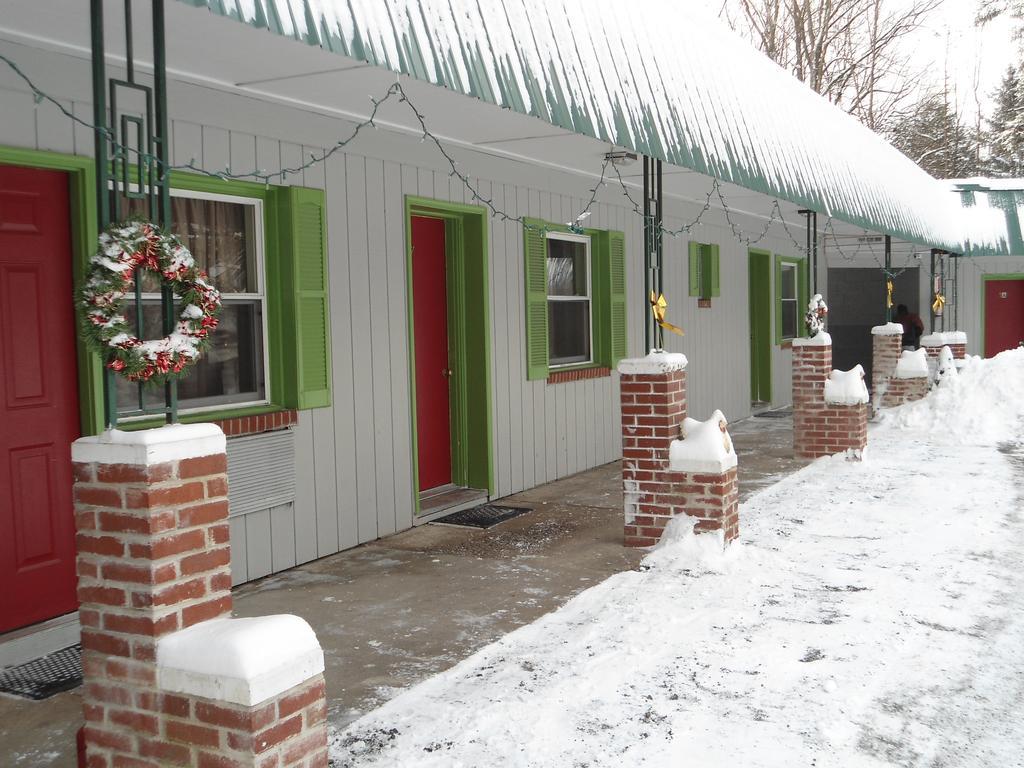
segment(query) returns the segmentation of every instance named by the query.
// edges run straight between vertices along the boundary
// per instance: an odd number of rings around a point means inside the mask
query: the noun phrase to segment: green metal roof
[[[611,0],[179,0],[256,27],[455,91],[664,161],[796,203],[868,229],[959,252],[970,252],[972,245],[1005,251],[1005,228],[991,214],[962,209],[943,183],[937,181],[882,139],[756,52],[715,20],[675,0],[644,0],[627,4]]]

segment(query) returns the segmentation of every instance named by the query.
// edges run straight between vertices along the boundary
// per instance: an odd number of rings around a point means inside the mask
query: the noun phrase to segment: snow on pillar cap
[[[928,354],[926,350],[922,348],[913,351],[907,350],[903,351],[895,369],[894,376],[898,379],[923,378],[929,376]]]
[[[619,361],[617,369],[620,374],[633,375],[652,375],[668,373],[685,369],[688,363],[687,358],[682,353],[670,353],[663,351],[654,350],[645,357],[624,359]]]
[[[215,423],[166,425],[158,428],[133,431],[107,430],[99,435],[80,438],[72,444],[72,461],[84,463],[125,464],[147,466],[173,461],[224,453],[226,449],[226,440],[223,432]]]
[[[720,410],[716,410],[708,420],[702,422],[691,418],[685,418],[682,426],[683,438],[671,442],[669,467],[670,471],[698,473],[722,473],[737,465],[737,456],[727,429],[727,421]]]
[[[792,346],[797,347],[831,346],[832,342],[831,337],[827,332],[822,331],[810,338],[802,337],[792,339]]]
[[[869,402],[869,395],[864,380],[865,373],[863,367],[858,364],[848,371],[833,370],[824,385],[824,399],[827,404],[852,406],[853,405],[865,404]]]
[[[165,636],[157,642],[157,665],[158,685],[162,690],[249,706],[258,704],[303,683],[324,670],[323,652],[310,625],[300,617],[292,615],[274,615],[261,617],[213,619]]]
[[[894,335],[902,335],[904,331],[903,327],[900,323],[890,322],[883,325],[875,326],[870,330],[873,335],[881,335],[885,336]]]
[[[940,347],[949,344],[966,344],[967,340],[967,336],[965,332],[957,331],[951,331],[947,332],[937,332],[920,337],[920,345],[927,347]]]

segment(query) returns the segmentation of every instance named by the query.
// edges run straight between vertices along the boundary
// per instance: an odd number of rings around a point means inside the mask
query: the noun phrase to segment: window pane
[[[796,299],[797,295],[797,282],[796,280],[797,270],[795,265],[783,263],[781,271],[781,295],[783,299]]]
[[[794,338],[798,335],[797,330],[797,301],[794,299],[790,300],[784,299],[782,303],[782,334],[784,338]]]
[[[575,362],[589,362],[591,358],[590,325],[590,301],[561,301],[548,301],[549,325],[549,359],[551,366]]]
[[[258,300],[225,301],[219,316],[219,324],[210,337],[210,343],[197,364],[191,367],[187,376],[178,382],[179,408],[185,409],[237,402],[257,401],[266,399],[266,384],[264,378],[264,358],[261,304]],[[159,302],[145,301],[143,313],[146,338],[160,338]],[[121,411],[134,411],[137,407],[137,386],[118,377],[118,404]],[[144,389],[148,404],[162,405],[163,399],[162,387],[147,385]],[[134,305],[128,305],[125,316],[131,321],[134,316]]]
[[[588,296],[587,283],[586,247],[585,242],[566,240],[555,238],[547,238],[548,249],[547,270],[549,296]]]
[[[255,205],[242,203],[171,196],[172,231],[192,253],[200,267],[208,272],[214,286],[223,293],[257,293],[255,262]],[[146,215],[147,208],[144,200],[124,200],[123,207],[125,214]],[[159,290],[159,281],[148,273],[143,283],[143,291],[154,292]]]

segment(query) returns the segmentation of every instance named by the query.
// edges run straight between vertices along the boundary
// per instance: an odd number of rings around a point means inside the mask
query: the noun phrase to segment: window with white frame
[[[557,232],[547,232],[547,255],[548,349],[550,367],[592,362],[592,321],[590,263],[591,239],[586,236]]]
[[[180,380],[178,387],[179,406],[182,411],[266,403],[268,399],[266,301],[264,266],[264,221],[263,200],[254,198],[191,191],[171,190],[171,230],[193,254],[199,266],[209,274],[210,282],[223,294],[218,328],[211,334],[209,347],[187,376]],[[150,338],[161,337],[159,280],[156,275],[146,274],[143,279],[143,327],[139,336]],[[138,405],[137,387],[119,379],[118,402],[122,410],[134,410]],[[162,392],[157,388],[143,388],[148,404],[162,404]],[[145,215],[144,201],[131,200],[124,213]],[[133,301],[125,310],[130,321],[135,314]]]
[[[781,336],[783,340],[792,339],[799,335],[798,326],[798,297],[799,293],[798,284],[798,265],[790,262],[782,262],[780,266],[780,274],[779,296]]]

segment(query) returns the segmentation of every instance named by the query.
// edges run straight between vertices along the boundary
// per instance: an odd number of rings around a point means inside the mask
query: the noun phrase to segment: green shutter
[[[688,262],[689,270],[689,296],[694,297],[701,297],[701,287],[699,283],[700,271],[701,245],[697,242],[689,241],[689,258]]]
[[[627,355],[627,319],[625,234],[619,231],[609,231],[608,235],[609,249],[609,271],[610,299],[609,314],[610,359],[609,366],[613,368]]]
[[[707,271],[710,277],[710,289],[708,295],[710,297],[720,297],[720,250],[719,245],[715,244],[707,245],[708,261],[708,266]]]
[[[326,230],[324,195],[321,190],[296,187],[281,188],[277,194],[278,263],[270,270],[276,284],[278,311],[275,325],[280,335],[279,364],[275,363],[273,375],[275,390],[272,394],[275,402],[286,407],[304,409],[329,406],[331,402],[331,371],[327,268]]]
[[[783,340],[782,325],[782,299],[781,295],[782,263],[782,257],[777,254],[774,257],[774,288],[775,310],[775,331],[774,336],[776,345],[781,345]]]
[[[532,380],[547,379],[549,369],[548,342],[547,278],[547,252],[544,222],[528,219],[523,223],[526,300],[525,312],[526,322],[527,379]]]

